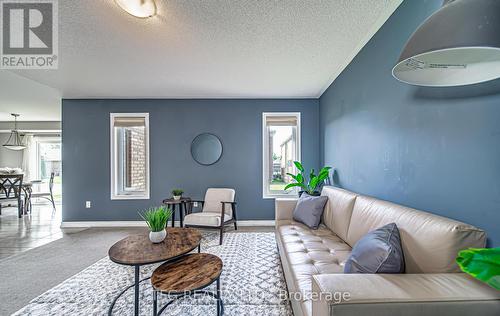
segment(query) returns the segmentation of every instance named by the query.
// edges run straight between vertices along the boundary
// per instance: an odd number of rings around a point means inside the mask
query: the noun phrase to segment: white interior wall
[[[23,151],[15,151],[4,148],[2,145],[7,142],[8,139],[10,135],[9,133],[0,133],[0,167],[21,168],[22,166],[23,155]]]

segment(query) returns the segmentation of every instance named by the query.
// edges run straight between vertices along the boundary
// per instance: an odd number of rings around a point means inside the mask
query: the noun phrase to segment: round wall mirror
[[[191,145],[191,155],[195,161],[202,165],[211,165],[216,163],[221,158],[223,150],[222,142],[220,140],[217,136],[209,133],[204,133],[195,137]]]

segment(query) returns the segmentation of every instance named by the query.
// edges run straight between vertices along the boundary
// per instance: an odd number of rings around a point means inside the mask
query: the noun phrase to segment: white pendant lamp
[[[500,78],[500,0],[445,0],[442,7],[432,15],[415,31],[406,44],[396,65],[392,71],[393,76],[400,81],[413,85],[442,87],[451,86],[458,86],[478,83]]]
[[[114,0],[123,10],[132,15],[139,18],[148,18],[154,16],[157,12],[157,8],[155,0]]]
[[[13,114],[15,113],[11,114],[14,118],[14,128],[11,132],[10,136],[6,143],[2,146],[8,149],[18,151],[23,150],[27,147],[26,146],[23,142],[17,128],[17,119],[20,115],[18,114]]]

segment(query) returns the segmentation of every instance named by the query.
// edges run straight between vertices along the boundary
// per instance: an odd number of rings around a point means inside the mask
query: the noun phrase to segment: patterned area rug
[[[218,233],[203,233],[202,252],[215,254],[223,260],[224,266],[221,278],[221,288],[224,305],[224,315],[248,315],[257,316],[280,315],[293,316],[288,302],[279,297],[286,287],[273,233],[225,233],[223,246],[218,246]],[[109,307],[113,299],[124,288],[133,283],[133,268],[113,263],[106,257],[31,301],[29,304],[13,315],[107,315]],[[216,304],[212,298],[205,296],[180,300],[167,308],[162,315],[216,315]],[[143,281],[140,288],[140,315],[152,315],[152,290],[149,281]],[[112,315],[133,315],[133,289],[129,289],[117,302]],[[141,267],[141,279],[150,275],[158,265]],[[159,295],[159,306],[163,306],[169,298],[165,295]],[[215,292],[215,284],[206,289]]]

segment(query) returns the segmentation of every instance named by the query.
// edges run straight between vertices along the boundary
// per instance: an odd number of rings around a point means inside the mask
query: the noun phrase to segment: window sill
[[[137,196],[131,195],[129,196],[125,195],[123,196],[111,196],[111,200],[149,200],[150,198],[150,196]]]
[[[281,194],[277,195],[263,195],[263,199],[275,199],[282,198],[295,199],[299,199],[298,194]]]

